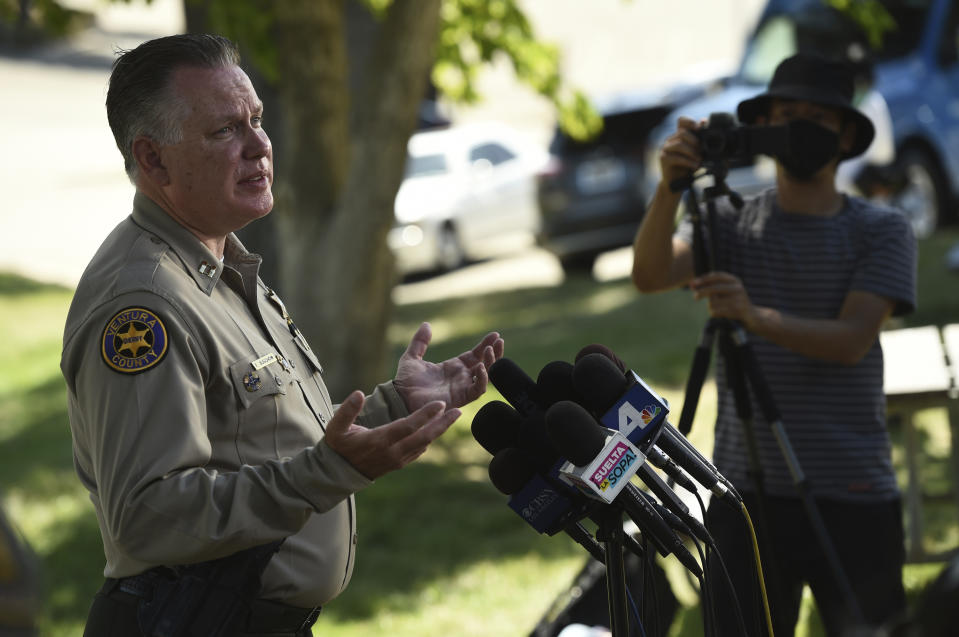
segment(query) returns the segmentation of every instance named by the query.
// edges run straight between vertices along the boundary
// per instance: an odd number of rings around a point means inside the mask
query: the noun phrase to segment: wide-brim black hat
[[[854,82],[852,69],[849,65],[813,54],[800,53],[785,59],[777,67],[766,92],[741,102],[737,109],[738,119],[745,124],[753,124],[759,116],[767,115],[770,99],[777,98],[799,100],[840,109],[848,118],[855,122],[856,135],[852,148],[841,157],[847,159],[861,154],[870,146],[875,134],[875,127],[869,118],[852,105]]]

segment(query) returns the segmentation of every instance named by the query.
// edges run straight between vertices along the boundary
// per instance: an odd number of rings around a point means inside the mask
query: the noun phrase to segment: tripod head
[[[716,226],[716,200],[724,195],[738,211],[744,204],[742,197],[728,186],[726,179],[729,169],[728,161],[724,159],[706,157],[700,170],[678,179],[672,180],[668,185],[673,192],[685,191],[687,213],[693,225],[693,243],[694,269],[697,276],[716,269],[718,246],[714,232],[708,232],[709,246],[706,245],[706,226],[711,228]],[[713,176],[713,183],[702,190],[706,204],[707,218],[704,220],[696,192],[695,181],[708,176]]]

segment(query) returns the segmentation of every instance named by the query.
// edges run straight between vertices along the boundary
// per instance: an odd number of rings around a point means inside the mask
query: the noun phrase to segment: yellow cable
[[[771,616],[765,584],[760,554],[757,539],[753,525],[747,509],[744,503],[740,501],[740,505],[751,535],[760,588],[769,635],[769,637],[774,637],[774,633],[772,623]]]

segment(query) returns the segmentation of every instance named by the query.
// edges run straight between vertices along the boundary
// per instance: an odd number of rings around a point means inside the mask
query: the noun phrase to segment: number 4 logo
[[[642,429],[646,423],[643,419],[641,414],[630,402],[626,401],[619,407],[618,414],[618,428],[620,432],[628,437],[631,432],[638,426]]]

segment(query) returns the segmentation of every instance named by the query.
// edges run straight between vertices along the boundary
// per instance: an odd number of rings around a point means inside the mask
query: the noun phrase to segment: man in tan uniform
[[[341,593],[351,577],[356,540],[355,494],[375,479],[414,460],[460,415],[457,407],[475,399],[487,389],[487,367],[503,355],[503,339],[491,332],[472,350],[437,365],[422,359],[430,339],[429,324],[422,324],[399,362],[396,380],[378,386],[370,397],[356,391],[335,408],[323,382],[323,369],[277,295],[258,278],[259,257],[246,251],[232,232],[272,210],[272,149],[261,123],[262,107],[231,42],[220,37],[189,35],[155,39],[121,55],[115,63],[107,99],[109,121],[136,190],[132,213],[106,239],[81,278],[66,322],[61,368],[67,383],[76,469],[94,504],[105,548],[107,582],[95,598],[85,634],[137,636],[147,608],[159,606],[156,581],[183,573],[181,565],[204,563],[282,540],[262,572],[259,591],[232,634],[308,635],[320,607]]]

